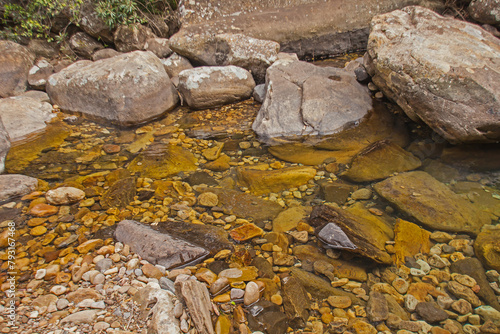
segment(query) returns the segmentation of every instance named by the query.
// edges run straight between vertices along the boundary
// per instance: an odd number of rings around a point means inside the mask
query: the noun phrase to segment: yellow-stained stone
[[[222,313],[218,318],[215,327],[215,333],[218,334],[229,334],[231,329],[231,322],[228,316]]]
[[[225,303],[230,301],[231,300],[229,291],[226,293],[222,294],[217,296],[213,298],[213,301],[217,303]]]
[[[32,229],[31,228],[30,234],[33,236],[39,236],[45,234],[47,232],[47,228],[44,226],[40,225],[38,226],[37,226]]]
[[[218,252],[214,257],[215,260],[218,260],[227,258],[232,252],[233,251],[229,250],[225,249]]]
[[[73,253],[74,249],[73,247],[69,247],[64,249],[60,252],[59,256],[62,257],[63,257],[71,253]]]
[[[60,259],[60,263],[61,265],[65,265],[73,261],[79,256],[73,253],[71,253],[66,255]]]
[[[103,240],[101,239],[91,239],[81,244],[76,248],[79,253],[81,254],[85,254],[89,252],[89,251],[93,251],[96,247],[99,247],[103,245]]]
[[[49,233],[45,235],[43,240],[41,242],[42,245],[45,246],[49,244],[54,240],[57,235],[54,233]]]
[[[398,266],[404,264],[406,256],[411,257],[415,256],[417,253],[428,254],[431,246],[430,235],[431,233],[410,222],[398,218],[394,230],[395,235],[394,240],[395,261]]]
[[[46,218],[31,218],[27,223],[28,226],[33,227],[44,224],[47,220]]]
[[[97,254],[100,255],[104,255],[113,254],[115,250],[115,247],[112,245],[105,245],[107,246],[103,246],[97,250]]]
[[[15,264],[17,268],[17,269],[21,269],[25,267],[29,266],[30,262],[30,258],[20,258],[22,259],[17,259],[15,260]]]
[[[70,273],[60,272],[56,274],[55,281],[56,284],[67,283],[71,280],[71,275]]]
[[[202,152],[203,156],[208,160],[212,161],[217,159],[220,157],[222,150],[224,146],[224,143],[215,143],[215,145],[213,147],[206,149]]]
[[[195,277],[199,280],[207,283],[210,285],[217,280],[217,274],[216,274],[209,269],[205,268],[201,268],[196,272]]]
[[[58,213],[58,207],[43,203],[39,203],[34,205],[30,208],[28,213],[34,216],[39,217],[45,217],[53,215]]]
[[[265,232],[260,228],[251,222],[250,224],[246,224],[236,228],[230,231],[230,235],[234,240],[239,242],[248,240],[258,236],[260,236]]]
[[[237,170],[238,185],[246,187],[255,195],[260,195],[274,192],[278,192],[305,184],[316,176],[316,169],[312,167],[292,167],[269,171],[264,169],[264,171],[243,167],[239,167]]]
[[[282,297],[280,296],[282,295],[276,294],[271,296],[271,302],[272,302],[277,305],[282,305],[283,301]]]
[[[307,216],[311,213],[311,207],[295,206],[297,207],[292,207],[278,214],[278,215],[273,221],[273,232],[286,232],[291,230],[297,227],[299,223]]]

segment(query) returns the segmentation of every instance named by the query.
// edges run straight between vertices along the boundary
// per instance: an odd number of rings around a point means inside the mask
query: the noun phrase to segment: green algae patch
[[[21,142],[13,143],[6,158],[6,169],[8,174],[21,173],[30,163],[36,159],[46,150],[50,148],[55,148],[61,145],[70,134],[70,129],[62,123],[58,122],[53,124],[48,125],[44,132]]]
[[[139,173],[143,177],[147,177],[155,179],[160,179],[177,174],[180,172],[189,172],[197,170],[197,158],[188,150],[179,146],[159,144],[155,144],[148,147],[144,152],[140,154],[132,161],[128,167],[128,170],[133,173]]]

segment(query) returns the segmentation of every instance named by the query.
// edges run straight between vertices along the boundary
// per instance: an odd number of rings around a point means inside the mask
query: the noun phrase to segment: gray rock
[[[165,58],[170,56],[173,52],[170,48],[169,45],[169,40],[165,38],[151,38],[147,40],[144,46],[145,50],[153,52],[158,58]]]
[[[260,103],[261,103],[264,101],[266,93],[266,88],[265,84],[260,84],[254,87],[253,96],[254,100]]]
[[[424,122],[440,135],[452,143],[483,142],[497,142],[500,138],[500,119],[497,114],[500,107],[500,64],[494,60],[500,58],[500,40],[477,26],[467,22],[450,18],[445,18],[423,7],[411,6],[375,17],[372,21],[366,61],[365,66],[372,77],[373,81],[384,94],[396,102],[412,120]]]
[[[159,264],[168,269],[200,261],[208,255],[208,251],[192,244],[179,238],[175,238],[167,234],[158,232],[143,224],[134,221],[124,220],[119,223],[116,229],[115,234],[116,239],[121,242],[129,245],[132,251],[153,264]]]
[[[164,66],[165,70],[169,76],[172,79],[179,76],[179,75],[183,70],[192,69],[193,67],[187,58],[181,56],[176,53],[173,53],[170,57],[165,59],[161,59],[161,61]]]
[[[230,33],[214,35],[208,32],[200,34],[185,34],[181,31],[170,38],[170,45],[173,50],[179,54],[193,61],[202,65],[214,66],[233,65],[244,68],[251,72],[256,82],[263,82],[266,74],[266,70],[277,58],[277,54],[279,53],[280,45],[274,41],[258,39],[249,37],[242,34],[230,34]]]
[[[175,289],[174,282],[166,277],[161,277],[159,281],[160,287],[165,290],[169,291],[175,294]]]
[[[108,25],[104,21],[103,19],[99,17],[95,9],[96,3],[95,1],[85,0],[80,7],[78,24],[80,28],[84,30],[87,34],[95,38],[100,38],[105,42],[109,43],[113,42],[113,34]]]
[[[472,0],[467,8],[468,12],[473,19],[481,23],[483,23],[496,26],[500,26],[500,0]]]
[[[7,98],[0,100],[0,116],[11,141],[13,142],[23,139],[32,134],[43,131],[46,127],[46,123],[56,116],[56,115],[52,113],[52,107],[49,103],[40,101],[26,96],[17,96],[13,97]]]
[[[103,273],[107,270],[111,268],[113,264],[113,261],[109,258],[105,258],[98,261],[95,266],[95,269]]]
[[[285,59],[276,61],[267,71],[266,80],[266,96],[252,127],[257,134],[264,138],[300,136],[305,135],[326,135],[335,133],[347,126],[360,121],[372,108],[371,98],[367,89],[357,82],[354,74],[345,70],[331,67],[319,67],[309,63]]]
[[[102,44],[87,34],[82,32],[78,32],[71,37],[69,41],[70,48],[74,51],[77,55],[86,59],[91,59],[93,54],[97,51],[103,49],[104,47]]]
[[[34,59],[34,55],[30,53],[26,47],[10,41],[0,40],[0,97],[7,97],[21,94],[26,90],[28,82],[27,82],[29,70],[31,69]]]
[[[23,175],[15,174],[7,174],[3,175],[0,175],[0,201],[4,201],[8,200],[28,194],[36,190],[38,186],[38,180],[35,178]]]
[[[31,91],[26,91],[26,92],[20,95],[20,96],[24,97],[28,97],[37,100],[41,102],[45,102],[50,103],[50,99],[47,93],[42,91],[36,90],[29,90]]]
[[[207,66],[182,71],[179,75],[179,83],[178,88],[184,99],[190,108],[197,109],[208,108],[227,104],[246,99],[250,97],[255,86],[255,83],[250,73],[246,70],[242,68],[234,66]]]
[[[80,61],[51,76],[46,90],[54,104],[59,105],[61,109],[76,112],[80,112],[88,116],[109,121],[122,126],[127,126],[145,122],[158,117],[175,107],[178,101],[177,93],[158,58],[150,52],[137,51],[94,62]]]
[[[8,133],[5,128],[0,118],[0,174],[2,174],[5,170],[5,160],[11,146],[10,141],[10,139]]]
[[[173,302],[174,294],[168,291],[160,289],[156,289],[149,287],[140,290],[134,295],[133,299],[140,307],[144,311],[150,304],[154,304],[151,310],[153,314],[150,321],[151,321],[149,328],[154,332],[158,334],[177,334],[181,333],[179,323],[174,314],[174,304]]]
[[[49,42],[43,39],[31,39],[28,44],[28,50],[36,56],[39,57],[51,58],[55,57],[58,53],[59,52],[59,48],[55,42]]]
[[[139,50],[143,50],[145,44],[148,39],[157,37],[154,34],[151,29],[138,23],[128,25],[120,25],[114,33],[114,41],[116,48],[119,52],[129,52]]]

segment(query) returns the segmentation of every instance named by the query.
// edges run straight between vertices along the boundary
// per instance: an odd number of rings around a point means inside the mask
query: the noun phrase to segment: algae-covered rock
[[[379,263],[388,264],[392,264],[392,259],[389,254],[385,251],[385,243],[391,239],[378,222],[374,222],[353,214],[348,211],[333,207],[333,206],[322,205],[314,208],[310,217],[310,225],[316,227],[316,236],[327,245],[324,247],[342,249],[373,260]]]
[[[495,270],[500,271],[500,229],[489,230],[483,231],[479,233],[474,244],[475,253],[481,262],[487,267]]]
[[[128,170],[132,172],[136,172],[140,173],[142,177],[147,177],[156,179],[160,179],[169,176],[174,175],[180,172],[187,172],[196,170],[197,166],[196,165],[197,160],[191,152],[179,146],[173,145],[163,145],[159,144],[149,146],[146,150],[137,156],[129,165]]]
[[[114,207],[123,208],[128,205],[133,200],[136,193],[135,181],[135,177],[129,177],[116,181],[102,196],[100,202],[102,208],[106,209]]]
[[[238,181],[240,185],[248,187],[253,194],[260,195],[272,192],[278,192],[305,184],[316,175],[316,170],[311,167],[293,167],[274,170],[271,171],[246,168],[239,167],[237,171]]]
[[[474,234],[479,233],[480,228],[491,221],[488,215],[475,207],[468,201],[464,199],[452,191],[445,185],[426,173],[421,171],[403,173],[373,185],[378,194],[393,204],[400,210],[412,217],[428,228],[438,230],[450,232],[462,232]]]
[[[405,257],[413,257],[418,253],[427,254],[430,250],[431,244],[430,237],[431,233],[421,228],[415,224],[398,218],[394,230],[395,237],[394,238],[395,244],[394,246],[395,250],[396,264],[403,264],[405,261]]]
[[[350,168],[341,175],[351,181],[358,182],[367,182],[386,178],[396,172],[406,172],[417,168],[421,166],[421,161],[412,154],[404,150],[400,147],[387,140],[375,142],[357,154],[352,160]]]
[[[292,207],[280,213],[273,221],[273,232],[286,232],[293,229],[297,227],[298,223],[304,219],[311,211],[310,207],[296,206],[297,207]]]
[[[489,214],[492,220],[497,220],[500,216],[500,202],[499,191],[493,188],[484,185],[480,183],[474,182],[463,181],[461,182],[457,182],[452,185],[452,190],[459,194],[465,194],[470,201],[479,209]]]

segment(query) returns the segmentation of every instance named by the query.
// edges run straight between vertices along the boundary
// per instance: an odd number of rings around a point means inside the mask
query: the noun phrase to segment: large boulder
[[[159,59],[150,52],[137,51],[93,62],[81,61],[76,63],[51,76],[47,86],[47,91],[53,103],[59,105],[61,109],[73,112],[80,112],[88,116],[109,121],[122,126],[128,126],[144,122],[158,117],[175,107],[178,101],[178,96]]]
[[[0,100],[0,117],[7,132],[12,142],[23,139],[32,134],[42,131],[46,128],[46,123],[57,115],[52,113],[52,105],[37,98],[21,95]]]
[[[196,64],[213,66],[218,65],[233,65],[247,69],[251,72],[257,82],[263,82],[265,78],[266,70],[277,58],[280,48],[279,43],[272,41],[253,38],[240,34],[221,34],[215,35],[208,32],[201,34],[185,34],[181,32],[171,37],[170,41],[170,45],[173,50],[179,54],[190,59]]]
[[[400,174],[389,178],[374,185],[374,188],[380,196],[384,198],[393,204],[400,210],[407,215],[412,217],[426,227],[432,230],[469,233],[477,235],[483,225],[491,223],[491,220],[488,214],[480,210],[471,203],[455,193],[444,184],[438,181],[428,174],[422,171],[415,171]]]
[[[430,10],[416,6],[412,6],[375,17],[372,21],[367,56],[365,63],[374,83],[382,90],[384,94],[395,101],[412,120],[421,120],[451,143],[482,142],[496,142],[500,140],[500,64],[497,60],[500,56],[500,40],[477,26],[463,21],[443,17]]]
[[[17,174],[7,174],[0,176],[0,201],[5,201],[13,199],[30,193],[36,190],[38,186],[38,180],[35,178],[23,175]]]
[[[252,127],[257,134],[264,138],[301,136],[306,135],[328,135],[337,132],[345,127],[361,120],[372,108],[372,101],[367,88],[358,83],[354,74],[343,69],[328,67],[321,67],[305,62],[285,59],[276,61],[267,71],[266,80],[266,96]]]
[[[246,99],[250,97],[255,86],[254,80],[249,72],[242,68],[234,66],[207,66],[184,70],[179,75],[179,83],[178,88],[184,99],[191,109],[200,109],[213,107],[231,103]]]
[[[50,75],[54,74],[54,67],[46,60],[42,59],[37,62],[29,71],[28,82],[32,88],[41,90],[45,90],[46,83]]]
[[[179,34],[192,36],[209,32],[241,34],[256,38],[275,41],[281,45],[282,51],[296,53],[301,58],[307,57],[314,58],[343,54],[348,51],[357,51],[365,49],[368,36],[370,19],[375,15],[414,4],[423,4],[431,6],[444,4],[441,0],[361,0],[357,1],[345,0],[297,0],[289,1],[219,0],[215,2],[210,0],[198,0],[194,1],[181,1],[179,7],[179,14],[182,27]]]
[[[5,170],[5,160],[11,145],[10,144],[10,139],[1,119],[0,120],[0,174],[4,172]]]
[[[472,18],[481,23],[500,26],[500,0],[472,0],[467,9]]]
[[[10,41],[0,40],[0,97],[7,97],[21,94],[26,90],[27,86],[28,73],[32,66],[34,61],[34,56],[23,46]]]

